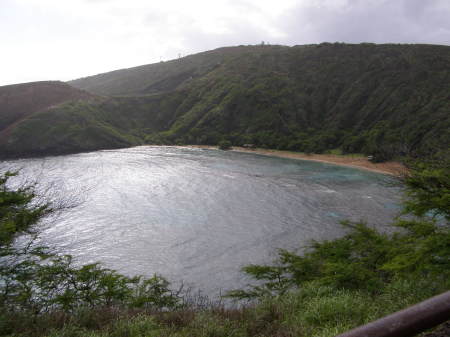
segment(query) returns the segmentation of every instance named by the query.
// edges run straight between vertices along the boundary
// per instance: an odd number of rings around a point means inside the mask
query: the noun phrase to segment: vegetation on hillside
[[[36,113],[16,125],[8,139],[0,140],[1,156],[14,156],[58,154],[145,144],[194,144],[217,145],[220,140],[227,139],[235,146],[253,144],[258,147],[318,153],[339,147],[344,153],[364,153],[379,161],[406,156],[418,157],[440,151],[450,144],[450,47],[429,45],[392,45],[324,43],[317,45],[287,47],[279,46],[246,46],[223,48],[171,61],[98,75],[70,82],[80,88],[107,95],[126,95],[88,103],[71,103],[56,107],[44,113]]]
[[[218,148],[221,150],[227,150],[231,149],[232,145],[230,141],[226,140],[223,140],[218,143]]]
[[[7,127],[36,112],[44,110],[52,106],[71,100],[92,100],[95,96],[85,91],[74,88],[65,83],[56,81],[44,81],[40,82],[28,83],[14,85],[0,86],[0,138]]]
[[[450,288],[450,168],[446,150],[450,141],[450,47],[426,45],[325,44],[288,47],[276,46],[255,46],[224,48],[168,62],[117,71],[71,82],[75,86],[110,97],[96,97],[58,82],[0,87],[0,157],[48,155],[148,144],[219,144],[224,149],[234,145],[252,144],[262,147],[318,153],[339,147],[344,153],[366,153],[380,161],[405,156],[420,158],[435,153],[434,159],[411,165],[410,176],[405,177],[406,195],[404,216],[396,220],[388,232],[380,232],[363,223],[344,223],[349,232],[340,239],[313,243],[299,252],[280,250],[278,260],[272,265],[249,265],[242,270],[255,280],[248,288],[235,290],[228,294],[230,298],[251,300],[250,304],[232,309],[218,305],[194,306],[159,275],[149,278],[124,276],[97,263],[78,266],[70,256],[62,256],[35,243],[41,221],[56,211],[55,205],[39,202],[32,185],[13,189],[8,183],[12,173],[0,175],[0,336],[90,336],[95,337],[118,336],[331,336],[390,313]]]
[[[54,211],[49,204],[36,203],[33,188],[10,189],[7,184],[10,174],[3,175],[0,181],[0,251],[1,255],[0,310],[0,336],[57,336],[61,337],[90,336],[94,337],[195,336],[332,336],[427,298],[450,288],[450,168],[448,159],[442,156],[437,160],[414,165],[404,181],[406,188],[405,216],[394,222],[395,232],[381,233],[363,224],[346,223],[350,231],[343,237],[331,241],[315,242],[301,254],[280,250],[280,257],[275,265],[248,266],[243,269],[258,282],[248,289],[232,291],[229,295],[235,298],[253,299],[253,304],[233,309],[220,306],[198,307],[183,302],[162,277],[158,276],[149,279],[129,278],[95,264],[78,267],[73,264],[70,257],[52,254],[47,248],[34,246],[32,239],[38,231],[39,220]],[[14,240],[25,235],[32,241]]]
[[[135,96],[160,93],[173,91],[191,83],[194,80],[204,76],[218,67],[224,62],[238,55],[248,52],[248,47],[242,46],[229,48],[221,48],[196,54],[173,60],[119,70],[78,79],[67,82],[73,86],[99,95],[112,96]]]

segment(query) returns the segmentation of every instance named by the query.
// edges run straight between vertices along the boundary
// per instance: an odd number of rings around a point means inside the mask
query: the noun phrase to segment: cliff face
[[[236,145],[251,143],[263,147],[312,152],[318,152],[339,147],[348,152],[362,152],[387,157],[399,155],[419,155],[438,151],[450,144],[450,47],[427,45],[326,44],[287,47],[281,46],[246,46],[223,48],[167,62],[120,70],[73,81],[69,84],[96,94],[111,95],[106,98],[65,103],[44,111],[27,110],[11,130],[0,149],[5,156],[54,154],[128,146],[144,143],[163,144],[215,144],[224,138]]]

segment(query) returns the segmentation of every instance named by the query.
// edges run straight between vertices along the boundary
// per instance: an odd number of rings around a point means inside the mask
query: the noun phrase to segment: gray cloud
[[[263,40],[269,43],[290,45],[325,42],[426,43],[450,45],[450,0],[276,0],[218,0],[214,2],[203,0],[193,0],[186,2],[179,0],[166,0],[159,2],[144,0],[123,1],[119,0],[74,0],[69,3],[58,0],[0,0],[0,36],[4,53],[0,53],[0,84],[49,79],[65,80],[111,70],[176,58],[179,54],[186,55],[224,46],[256,44]]]
[[[193,52],[201,50],[208,50],[226,46],[253,44],[258,43],[263,40],[266,40],[268,33],[262,28],[243,21],[240,22],[228,22],[229,31],[226,33],[214,33],[212,34],[205,30],[202,30],[190,28],[186,29],[183,34],[183,41],[189,52]],[[239,36],[238,41],[235,37]]]
[[[450,2],[446,0],[378,0],[374,1],[348,0],[340,6],[326,6],[326,1],[317,1],[314,5],[300,5],[287,13],[282,23],[280,23],[287,35],[284,43],[316,43],[326,41],[338,41],[355,43],[359,42],[392,43],[425,43],[450,44]]]

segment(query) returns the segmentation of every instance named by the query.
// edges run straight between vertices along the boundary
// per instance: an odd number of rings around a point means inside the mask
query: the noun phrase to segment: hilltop
[[[296,251],[279,250],[274,264],[245,266],[242,270],[250,280],[248,287],[227,292],[228,298],[252,300],[251,304],[233,308],[208,302],[200,292],[197,297],[181,287],[175,290],[164,277],[156,274],[150,278],[126,276],[96,263],[78,265],[70,255],[59,255],[57,247],[41,247],[35,239],[42,229],[42,221],[69,204],[50,204],[31,186],[12,187],[7,181],[17,173],[0,174],[0,254],[5,262],[0,271],[0,334],[40,337],[89,336],[95,337],[140,336],[333,336],[450,289],[450,181],[449,158],[444,156],[424,157],[448,150],[450,138],[450,47],[427,45],[326,44],[288,47],[276,46],[251,46],[219,49],[168,62],[117,71],[70,82],[76,88],[60,82],[42,82],[0,87],[0,157],[18,157],[68,153],[145,144],[216,144],[225,141],[238,145],[251,143],[259,147],[320,153],[337,148],[344,152],[373,154],[380,160],[401,156],[419,157],[421,162],[411,163],[410,174],[403,177],[405,196],[402,210],[405,214],[377,230],[361,222],[343,222],[348,232],[341,238],[303,245]]]
[[[116,71],[71,81],[70,85],[97,95],[108,96],[98,100],[66,103],[42,113],[33,113],[15,127],[9,140],[0,145],[3,154],[18,156],[68,153],[145,144],[195,144],[214,145],[225,138],[235,145],[254,144],[258,147],[318,153],[337,148],[349,153],[374,154],[379,161],[402,156],[419,156],[440,151],[450,143],[450,47],[433,45],[324,44],[288,47],[268,45],[229,47],[188,56],[180,59]],[[54,127],[47,129],[50,122]]]
[[[7,128],[30,115],[36,112],[46,110],[53,106],[57,105],[70,100],[86,100],[94,97],[93,95],[85,91],[77,89],[63,82],[55,81],[44,81],[40,82],[35,82],[3,86],[0,86],[0,105],[1,109],[0,120],[0,133]]]
[[[267,48],[256,46],[250,47],[241,46],[237,47],[226,47],[200,53],[169,61],[128,68],[82,78],[67,82],[72,86],[92,92],[101,95],[114,96],[127,95],[132,96],[168,92],[180,88],[198,78],[202,77],[215,69],[227,60],[250,52],[253,53],[259,50],[266,50]],[[276,46],[271,48],[289,48]]]

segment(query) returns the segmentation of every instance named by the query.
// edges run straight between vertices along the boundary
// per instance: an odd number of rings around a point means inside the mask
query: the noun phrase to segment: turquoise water
[[[3,162],[2,168],[22,168],[21,179],[40,181],[39,189],[54,200],[68,200],[77,206],[65,210],[56,218],[48,220],[41,235],[41,243],[54,247],[60,252],[74,255],[79,263],[102,261],[106,266],[131,275],[160,273],[175,282],[182,281],[213,296],[227,289],[244,286],[248,280],[238,271],[242,266],[251,263],[263,263],[272,261],[278,247],[291,249],[304,246],[312,239],[329,239],[343,234],[344,230],[338,222],[345,219],[365,221],[379,227],[385,226],[399,211],[400,192],[386,176],[370,172],[315,162],[278,158],[246,153],[177,147],[141,147],[54,157]]]

